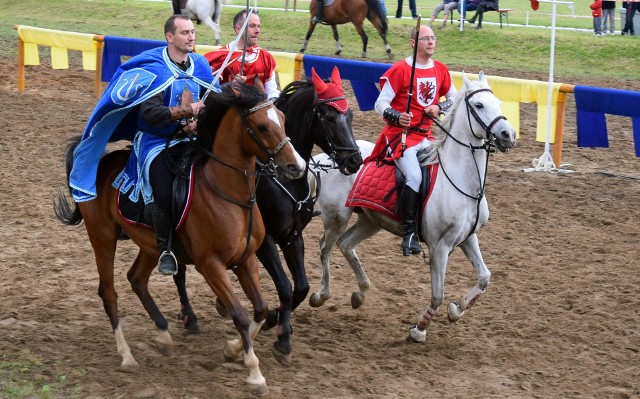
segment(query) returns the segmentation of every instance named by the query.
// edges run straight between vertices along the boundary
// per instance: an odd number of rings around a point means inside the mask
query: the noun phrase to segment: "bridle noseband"
[[[330,150],[327,154],[334,163],[336,169],[340,168],[348,159],[357,154],[360,150],[357,146],[353,147],[347,147],[337,146],[331,138],[328,127],[326,125],[326,121],[324,115],[319,112],[319,105],[339,100],[345,100],[347,97],[341,96],[320,100],[316,99],[308,129],[310,130],[316,118],[320,121],[322,131],[327,142]],[[338,153],[341,151],[349,151],[348,156],[341,158]]]

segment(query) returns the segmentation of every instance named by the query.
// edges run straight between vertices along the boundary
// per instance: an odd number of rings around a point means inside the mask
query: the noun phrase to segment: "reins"
[[[447,129],[442,126],[436,118],[431,118],[436,125],[450,138],[460,145],[469,148],[473,157],[480,186],[478,194],[474,195],[467,193],[455,184],[447,172],[442,161],[439,149],[437,152],[438,160],[440,164],[440,168],[447,179],[456,190],[463,195],[471,199],[476,201],[476,216],[474,224],[469,233],[465,239],[472,235],[476,228],[479,220],[480,206],[481,202],[485,195],[485,189],[488,167],[490,149],[496,145],[494,144],[495,136],[491,130],[497,122],[507,118],[502,115],[496,116],[488,125],[484,123],[475,110],[470,105],[469,101],[472,96],[480,92],[488,92],[492,93],[491,89],[483,88],[465,94],[464,100],[467,108],[467,119],[470,131],[476,137],[471,124],[471,115],[475,121],[482,127],[485,133],[484,141],[481,146],[476,146],[464,143],[452,135]],[[478,163],[475,156],[476,150],[485,150],[487,154],[485,164],[484,176],[481,176]]]

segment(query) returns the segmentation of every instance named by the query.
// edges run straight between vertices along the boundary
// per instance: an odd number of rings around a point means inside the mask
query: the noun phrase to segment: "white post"
[[[538,171],[561,172],[573,172],[569,170],[560,169],[561,165],[556,166],[550,153],[550,142],[551,130],[552,110],[554,71],[555,41],[556,25],[556,4],[569,4],[571,8],[575,2],[551,0],[539,0],[539,2],[552,3],[552,25],[550,51],[549,83],[548,90],[548,103],[547,120],[545,146],[544,152],[541,157],[533,160],[533,168],[522,169],[526,172]]]
[[[464,16],[465,7],[464,0],[460,0],[461,7],[460,12],[460,18],[459,31],[463,31],[464,20],[465,20],[463,16]]]

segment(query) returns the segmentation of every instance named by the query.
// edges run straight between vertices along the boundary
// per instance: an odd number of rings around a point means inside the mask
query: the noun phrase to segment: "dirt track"
[[[577,149],[574,106],[572,96],[568,98],[563,161],[571,164],[575,174],[525,173],[521,170],[542,154],[543,144],[534,142],[535,106],[524,104],[519,143],[512,152],[492,157],[487,188],[492,220],[479,236],[484,257],[493,275],[488,292],[460,322],[451,325],[441,316],[432,326],[425,345],[407,342],[408,329],[430,300],[428,268],[417,258],[399,257],[399,239],[382,232],[361,246],[359,253],[373,285],[363,309],[352,311],[349,300],[356,281],[337,249],[334,254],[333,297],[324,308],[315,309],[304,303],[294,316],[294,356],[291,366],[281,366],[271,357],[272,330],[258,337],[255,349],[273,398],[357,398],[424,397],[468,398],[507,397],[556,398],[631,398],[640,396],[640,337],[638,321],[640,274],[636,269],[639,233],[637,201],[640,196],[640,161],[634,156],[631,119],[608,117],[611,149]],[[188,269],[189,289],[203,334],[184,338],[177,322],[170,327],[176,348],[176,355],[166,359],[153,348],[154,327],[126,281],[126,271],[137,250],[129,243],[122,244],[117,255],[116,276],[123,329],[141,370],[130,374],[117,371],[120,359],[97,290],[97,274],[84,228],[67,228],[55,221],[51,201],[65,182],[63,154],[67,138],[81,133],[94,105],[92,73],[79,71],[53,71],[45,67],[29,69],[26,92],[16,92],[14,60],[1,60],[0,65],[0,119],[5,123],[0,147],[3,177],[1,194],[2,236],[0,295],[0,395],[23,380],[52,385],[51,398],[236,398],[249,397],[244,383],[247,373],[242,363],[224,364],[222,349],[225,340],[236,335],[232,323],[219,317],[213,306],[213,296],[195,269]],[[446,284],[446,303],[457,298],[475,284],[474,272],[459,250],[451,255]],[[171,278],[153,275],[150,287],[161,309],[173,319],[178,310],[178,300]],[[313,293],[319,286],[319,220],[306,229],[308,273]],[[353,127],[358,139],[375,140],[379,131],[379,117],[357,112]],[[602,82],[598,85],[640,91],[639,82]],[[277,304],[272,283],[265,272],[262,282],[272,305]],[[515,77],[499,70],[486,72]],[[545,76],[526,76],[530,79],[546,80]],[[589,84],[560,78],[562,82]]]

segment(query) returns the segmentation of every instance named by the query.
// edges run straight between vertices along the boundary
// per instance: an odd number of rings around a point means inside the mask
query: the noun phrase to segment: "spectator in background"
[[[458,2],[458,10],[459,14],[462,14],[461,10],[461,6],[464,5],[464,13],[462,16],[463,19],[466,19],[466,15],[467,11],[476,11],[479,4],[480,4],[481,0],[464,0]]]
[[[443,20],[441,28],[446,28],[447,21],[453,10],[457,8],[458,2],[454,0],[443,0],[434,8],[429,25],[433,29],[433,22],[440,12],[444,10]]]
[[[594,36],[602,36],[601,24],[602,18],[602,0],[595,0],[590,6],[592,12],[593,22]]]
[[[602,0],[602,27],[601,25],[602,35],[606,34],[615,35],[615,20],[616,4],[616,0]],[[607,33],[607,21],[609,24],[609,30]]]
[[[626,11],[626,17],[624,27],[622,31],[622,35],[628,34],[633,37],[635,34],[633,20],[636,12],[640,7],[640,3],[628,1],[623,1],[623,7]]]
[[[476,30],[482,29],[482,24],[483,16],[484,12],[492,10],[496,12],[499,8],[498,4],[498,0],[482,0],[478,5],[476,13],[468,22],[472,24],[476,23],[476,19],[478,19],[478,24]]]
[[[409,6],[412,16],[413,20],[417,18],[416,2],[415,1],[417,0],[409,0]],[[395,18],[401,18],[402,16],[402,10],[403,0],[398,0],[398,2],[396,14]]]

